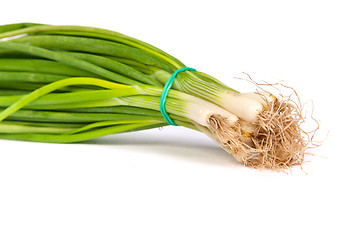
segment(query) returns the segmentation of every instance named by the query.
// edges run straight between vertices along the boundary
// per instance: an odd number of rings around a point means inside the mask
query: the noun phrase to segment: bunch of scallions
[[[182,62],[165,52],[149,44],[117,32],[97,28],[78,26],[58,26],[28,23],[0,25],[0,138],[16,140],[59,143],[79,142],[111,134],[155,128],[169,125],[160,112],[159,103],[164,85],[176,70],[186,67]],[[310,142],[306,134],[300,127],[304,119],[298,106],[287,100],[278,98],[266,91],[258,91],[251,93],[241,93],[225,85],[215,78],[199,71],[185,71],[176,75],[165,102],[166,111],[175,124],[181,126],[203,132],[244,165],[257,168],[283,169],[303,163],[305,151]]]

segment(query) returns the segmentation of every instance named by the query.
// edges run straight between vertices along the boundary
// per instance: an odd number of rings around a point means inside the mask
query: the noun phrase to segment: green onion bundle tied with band
[[[266,91],[258,91],[251,93],[241,93],[227,86],[212,76],[188,67],[169,54],[147,43],[116,32],[97,28],[77,26],[57,26],[27,23],[0,25],[0,138],[16,140],[59,143],[79,142],[111,134],[162,127],[170,124],[181,126],[203,132],[244,165],[257,168],[283,169],[303,163],[305,151],[310,143],[310,137],[300,128],[303,118],[299,107],[288,100],[278,98]]]

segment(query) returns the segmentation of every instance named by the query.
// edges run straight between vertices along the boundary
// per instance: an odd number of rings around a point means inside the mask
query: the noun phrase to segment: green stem
[[[8,58],[0,58],[0,71],[9,72],[18,72],[20,73],[25,72],[41,74],[46,74],[49,78],[53,79],[57,76],[78,77],[98,77],[99,75],[91,73],[86,69],[82,70],[77,68],[73,66],[67,65],[63,63],[53,61],[44,59],[33,59],[28,57],[20,59]],[[5,42],[0,42],[0,49],[4,44]],[[7,46],[9,44],[6,41]],[[48,76],[50,75],[56,75],[54,76]]]
[[[133,79],[142,83],[161,87],[164,86],[160,83],[153,77],[143,73],[129,66],[118,61],[112,59],[108,57],[100,56],[93,54],[82,53],[74,52],[67,52],[67,55],[68,54],[91,63],[111,71],[125,76]]]
[[[93,85],[106,88],[113,89],[120,89],[129,88],[128,86],[114,83],[107,81],[98,79],[90,78],[69,78],[67,79],[61,80],[44,86],[44,87],[38,89],[23,97],[13,104],[0,113],[0,121],[1,121],[10,115],[36,99],[53,91],[60,88],[71,85],[83,84],[86,85]]]
[[[31,126],[25,125],[21,123],[15,122],[3,121],[5,122],[0,122],[0,133],[14,134],[15,133],[38,133],[57,134],[61,134],[66,133],[72,131],[73,131],[77,128],[64,127],[46,126]]]
[[[15,39],[10,41],[12,42],[29,44],[33,46],[42,47],[42,48],[51,49],[92,53],[112,56],[125,58],[130,59],[141,62],[145,64],[153,65],[158,67],[172,72],[174,68],[168,63],[162,59],[149,53],[139,49],[119,43],[109,41],[105,40],[92,38],[82,37],[67,36],[53,35],[34,35],[32,36],[27,36]]]
[[[30,141],[42,142],[59,143],[64,143],[79,142],[88,140],[108,135],[118,133],[143,130],[153,128],[161,127],[167,124],[162,123],[152,124],[146,123],[134,123],[130,124],[126,124],[111,126],[99,129],[92,130],[90,131],[73,134],[35,134],[37,133],[31,134],[22,133],[16,134],[0,134],[1,139],[17,140]]]
[[[63,52],[53,51],[46,49],[38,47],[26,45],[24,44],[11,42],[7,41],[8,42],[0,42],[0,49],[6,49],[23,52],[49,59],[57,61],[61,63],[81,69],[104,77],[117,82],[129,85],[137,85],[140,83],[131,79],[112,72],[93,64],[77,58]]]
[[[33,72],[27,72],[7,71],[0,71],[0,81],[23,82],[36,83],[40,83],[44,84],[54,82],[63,79],[68,78],[71,76],[61,75],[49,74]]]
[[[1,25],[0,28],[0,33],[5,33],[18,30],[23,30],[30,27],[36,26],[40,26],[43,24],[29,23],[15,23],[17,24],[13,24]]]
[[[123,121],[146,120],[153,120],[165,122],[162,116],[151,116],[134,114],[118,113],[109,113],[77,112],[54,111],[34,110],[19,110],[8,117],[8,119],[20,121],[46,122],[57,123],[89,123],[101,121],[115,121],[119,120]]]
[[[37,26],[21,29],[0,34],[0,38],[15,36],[21,34],[32,34],[41,33],[45,34],[47,33],[60,34],[91,37],[108,40],[125,44],[142,50],[152,54],[168,62],[173,65],[175,69],[180,68],[186,66],[177,59],[163,51],[149,44],[134,38],[125,35],[120,33],[108,30],[98,28],[77,26],[58,26],[45,25],[41,26]]]
[[[107,90],[100,90],[84,91],[65,93],[54,93],[43,96],[26,104],[29,108],[42,106],[45,105],[67,104],[68,103],[70,104],[78,102],[94,101],[99,100],[104,100],[113,98],[133,95],[138,94],[138,90],[133,87],[129,87],[125,89]],[[13,104],[26,96],[9,96],[7,97],[0,97],[0,107],[7,107]]]
[[[122,120],[122,121],[117,120],[115,121],[105,121],[88,124],[83,127],[70,131],[65,134],[69,135],[72,134],[76,134],[98,128],[110,126],[128,124],[132,124],[136,123],[149,124],[149,125],[153,124],[157,124],[164,123],[164,121],[150,120],[125,120],[127,121]]]

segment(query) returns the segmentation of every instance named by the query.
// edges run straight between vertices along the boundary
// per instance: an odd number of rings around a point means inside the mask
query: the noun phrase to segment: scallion
[[[116,133],[141,130],[165,126],[168,124],[160,114],[159,103],[164,84],[176,70],[185,67],[183,63],[169,54],[149,44],[122,34],[104,29],[76,26],[57,26],[27,23],[0,25],[0,138],[18,140],[61,143],[76,142]],[[278,98],[268,92],[240,93],[206,73],[186,71],[178,74],[167,97],[166,110],[177,125],[203,132],[216,141],[223,148],[246,166],[279,169],[301,164],[304,159],[305,150],[311,142],[307,134],[299,127],[304,119],[298,106],[290,101]]]

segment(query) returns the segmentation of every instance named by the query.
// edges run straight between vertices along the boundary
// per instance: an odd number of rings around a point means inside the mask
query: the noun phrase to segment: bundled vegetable
[[[307,134],[300,128],[303,118],[299,107],[288,100],[282,100],[267,92],[241,93],[225,85],[214,77],[187,67],[177,59],[154,46],[116,32],[97,28],[74,26],[58,26],[24,23],[0,26],[0,138],[5,139],[61,143],[82,141],[110,134],[161,127],[169,124],[182,126],[203,132],[213,139],[223,148],[246,166],[280,169],[303,163],[305,150],[310,142]]]

